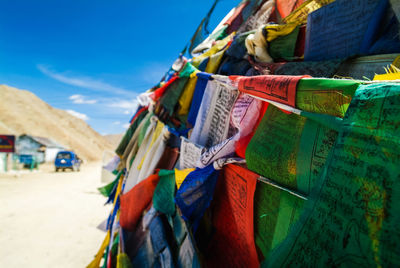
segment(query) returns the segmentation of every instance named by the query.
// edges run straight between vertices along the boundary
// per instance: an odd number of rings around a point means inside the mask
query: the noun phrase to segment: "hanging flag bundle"
[[[189,43],[159,84],[138,97],[139,107],[130,122],[130,126],[115,151],[116,157],[108,166],[116,175],[116,179],[98,190],[113,204],[108,218],[105,238],[89,267],[204,267],[361,266],[400,267],[400,233],[397,226],[400,220],[400,94],[399,71],[400,48],[398,12],[400,8],[398,1],[373,0],[369,1],[321,0],[244,0],[228,14],[210,35],[206,38],[208,22],[217,1],[202,21]]]

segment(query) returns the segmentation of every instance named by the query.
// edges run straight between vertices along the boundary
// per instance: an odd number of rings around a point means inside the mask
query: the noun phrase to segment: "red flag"
[[[253,201],[258,175],[244,168],[231,164],[224,167],[218,180],[212,208],[213,214],[213,219],[212,221],[216,231],[210,243],[209,251],[207,261],[207,266],[214,267],[259,267],[259,262],[256,250],[254,239],[253,210]]]
[[[296,92],[297,84],[300,79],[308,76],[298,76],[276,75],[262,75],[260,76],[246,77],[242,77],[238,78],[238,89],[242,92],[246,93],[250,95],[270,100],[291,106],[295,108]]]
[[[151,202],[155,189],[159,180],[159,176],[157,174],[153,174],[138,184],[133,187],[130,191],[125,194],[121,196],[120,213],[120,223],[121,227],[130,231],[134,231],[135,228],[141,217],[144,210],[148,207]]]

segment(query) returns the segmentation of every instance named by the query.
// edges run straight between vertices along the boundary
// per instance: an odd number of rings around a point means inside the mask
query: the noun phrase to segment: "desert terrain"
[[[103,206],[106,199],[98,193],[96,188],[101,186],[100,178],[101,168],[101,163],[87,163],[82,165],[80,172],[55,172],[52,164],[42,165],[39,171],[30,172],[26,170],[22,171],[18,174],[0,174],[0,267],[84,267],[92,260],[106,234],[96,228],[107,216],[111,206]]]

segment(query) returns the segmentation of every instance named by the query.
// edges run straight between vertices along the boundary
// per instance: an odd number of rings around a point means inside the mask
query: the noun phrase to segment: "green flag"
[[[344,119],[343,126],[318,186],[306,204],[305,211],[298,223],[286,240],[272,253],[264,265],[272,267],[322,267],[326,266],[337,267],[400,267],[400,234],[398,225],[400,218],[400,85],[392,84],[372,84],[362,86],[357,90]]]
[[[254,213],[255,241],[257,246],[264,256],[267,257],[270,251],[283,241],[286,237],[291,227],[298,219],[303,207],[304,200],[298,197],[280,189],[265,183],[259,182],[256,189],[254,200]]]
[[[295,114],[287,114],[270,104],[246,150],[246,159],[248,168],[253,171],[285,187],[299,192],[303,194],[308,195],[315,184],[330,151],[337,137],[337,132],[333,129],[327,127],[303,116]]]
[[[169,215],[173,215],[175,212],[175,204],[174,200],[175,186],[175,170],[160,170],[158,174],[160,179],[154,192],[153,199],[153,205],[156,210],[162,213]]]

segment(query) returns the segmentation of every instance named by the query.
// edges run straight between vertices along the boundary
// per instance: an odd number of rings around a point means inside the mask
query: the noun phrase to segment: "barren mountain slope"
[[[25,134],[47,137],[52,139],[66,147],[75,151],[84,159],[91,161],[101,159],[104,150],[112,150],[113,146],[102,136],[91,128],[86,122],[73,116],[62,110],[54,108],[49,105],[30,92],[3,85],[0,85],[0,134],[12,134],[16,135]]]
[[[113,148],[117,148],[117,147],[122,139],[123,135],[125,134],[123,133],[119,134],[112,134],[104,135],[104,138],[108,140],[111,145],[112,143]]]

